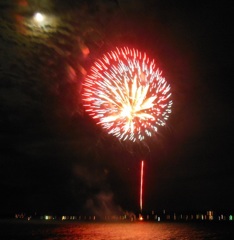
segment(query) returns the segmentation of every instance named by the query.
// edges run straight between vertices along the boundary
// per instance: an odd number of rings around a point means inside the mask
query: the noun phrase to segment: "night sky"
[[[17,212],[32,212],[58,214],[77,214],[81,213],[98,214],[102,213],[107,214],[123,211],[139,212],[140,160],[145,160],[143,211],[167,209],[176,211],[189,210],[234,210],[233,104],[233,25],[232,20],[234,5],[232,0],[217,1],[131,0],[46,0],[42,1],[30,0],[1,0],[0,5],[0,182],[1,196],[0,215],[13,214]],[[172,89],[173,111],[166,126],[160,129],[157,135],[141,143],[121,142],[114,137],[107,134],[83,111],[81,97],[81,84],[95,59],[117,46],[127,46],[137,48],[156,60]],[[37,23],[33,17],[37,10],[46,15],[43,23]]]

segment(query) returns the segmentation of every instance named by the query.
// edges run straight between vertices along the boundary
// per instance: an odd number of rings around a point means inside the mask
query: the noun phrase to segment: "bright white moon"
[[[37,13],[34,15],[34,19],[38,22],[42,22],[44,20],[44,16],[42,14],[38,12],[39,13]]]

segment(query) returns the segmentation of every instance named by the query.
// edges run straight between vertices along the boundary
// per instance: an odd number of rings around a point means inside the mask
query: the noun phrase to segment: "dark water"
[[[52,222],[36,221],[9,221],[0,221],[0,240],[26,240],[30,239],[63,240],[136,240],[151,240],[155,239],[160,240],[166,240],[168,239],[173,240],[177,239],[182,240],[194,240],[211,239],[215,240],[220,239],[234,239],[234,223],[228,222],[211,222],[189,223],[170,223],[148,222],[132,222],[110,223],[98,223],[94,222],[90,223],[70,222],[58,222],[50,221]]]

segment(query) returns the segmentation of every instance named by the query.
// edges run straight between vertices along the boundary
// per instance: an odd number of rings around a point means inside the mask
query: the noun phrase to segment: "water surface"
[[[33,239],[42,240],[134,240],[138,239],[145,240],[151,240],[155,239],[160,240],[195,240],[210,239],[214,240],[225,239],[234,239],[234,224],[228,222],[224,223],[216,222],[186,223],[137,222],[118,222],[113,223],[109,222],[105,223],[91,222],[93,223],[70,222],[48,221],[31,221],[0,221],[0,240],[16,240],[20,239],[25,240]]]

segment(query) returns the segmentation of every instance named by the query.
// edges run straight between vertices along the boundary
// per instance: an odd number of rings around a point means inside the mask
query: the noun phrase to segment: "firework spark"
[[[171,112],[172,101],[171,99],[170,86],[162,75],[161,69],[156,67],[154,60],[150,60],[146,54],[134,49],[124,48],[116,48],[116,51],[112,51],[105,54],[102,59],[96,61],[91,69],[91,73],[85,80],[83,84],[83,91],[82,95],[85,109],[93,119],[97,119],[97,124],[99,124],[111,134],[122,140],[141,141],[158,131],[158,126],[164,126]]]

